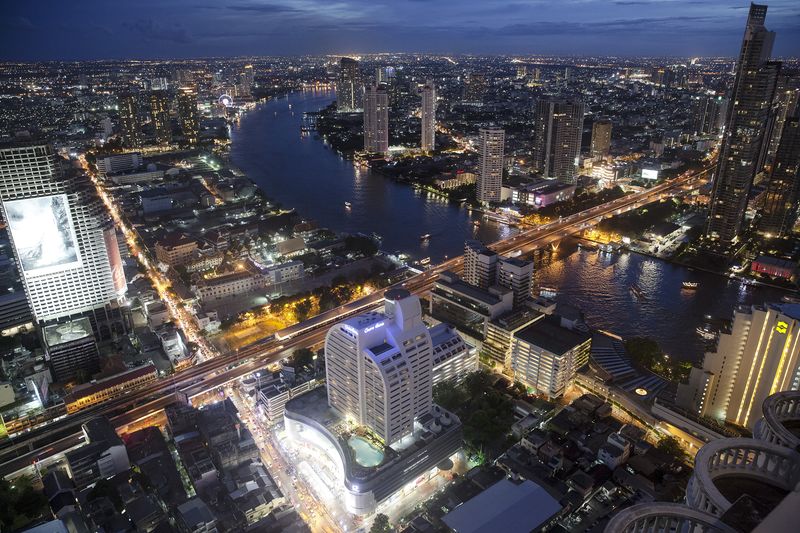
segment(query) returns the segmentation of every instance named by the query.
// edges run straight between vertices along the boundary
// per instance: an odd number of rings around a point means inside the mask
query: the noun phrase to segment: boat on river
[[[637,299],[642,300],[646,299],[646,296],[644,292],[637,284],[633,284],[632,286],[631,284],[630,290],[634,295]]]
[[[698,282],[688,281],[683,281],[682,284],[682,288],[690,290],[694,290],[698,288]]]

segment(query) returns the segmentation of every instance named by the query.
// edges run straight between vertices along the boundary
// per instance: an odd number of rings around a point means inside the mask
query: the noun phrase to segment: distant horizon
[[[34,59],[28,60],[16,59],[0,59],[0,63],[4,64],[23,63],[88,63],[121,62],[207,61],[216,60],[242,60],[284,58],[320,58],[324,57],[337,58],[348,57],[373,59],[378,56],[386,55],[395,56],[424,56],[432,58],[461,58],[504,57],[511,59],[534,60],[538,58],[547,59],[609,59],[632,60],[680,60],[703,59],[736,61],[737,55],[632,55],[610,54],[606,55],[598,54],[593,55],[576,53],[569,54],[551,53],[553,54],[533,53],[520,54],[499,52],[481,54],[413,51],[389,52],[361,52],[301,54],[253,54],[183,57],[141,57],[78,59]],[[775,60],[788,60],[800,62],[800,53],[795,56],[771,56]]]
[[[283,57],[386,53],[391,54],[549,56],[642,58],[667,57],[733,57],[737,56],[750,3],[738,0],[562,0],[556,3],[543,0],[504,0],[500,2],[425,0],[286,0],[282,2],[265,0],[147,0],[111,3],[100,0],[84,0],[74,3],[43,0],[9,4],[0,25],[0,61],[23,62],[58,61],[172,60],[247,57]],[[800,4],[793,0],[769,1],[766,27],[777,33],[773,57],[800,58]]]

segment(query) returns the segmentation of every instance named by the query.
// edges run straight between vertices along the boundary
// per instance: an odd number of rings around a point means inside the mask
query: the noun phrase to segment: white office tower
[[[421,105],[421,150],[424,152],[432,152],[435,148],[436,105],[436,89],[432,80],[427,80],[421,91],[422,100]]]
[[[477,199],[483,204],[500,202],[502,183],[505,133],[503,129],[493,128],[484,128],[479,131],[480,138],[479,145],[479,171],[477,181]]]
[[[511,289],[514,295],[514,307],[517,307],[531,298],[531,290],[534,266],[533,262],[515,258],[501,258],[499,264],[497,271],[497,285]]]
[[[688,385],[679,385],[677,404],[699,415],[729,422],[752,429],[759,417],[764,399],[773,393],[800,389],[800,304],[767,304],[763,306],[740,307],[735,310],[731,327],[720,334],[716,351],[706,353],[702,368],[692,368]]]
[[[64,173],[50,145],[33,145],[0,147],[0,201],[26,294],[35,319],[40,323],[81,315],[102,313],[126,288],[115,232],[87,177]],[[94,325],[103,320],[100,316],[90,316]]]
[[[325,348],[328,398],[330,407],[347,419],[369,428],[389,446],[413,432],[415,419],[430,412],[432,408],[432,342],[430,333],[422,320],[422,312],[419,299],[403,289],[386,291],[384,312],[370,312],[347,320],[331,328],[326,337]]]
[[[389,150],[388,119],[388,94],[384,85],[372,85],[364,87],[364,150],[370,153],[387,154]]]
[[[495,284],[497,273],[498,254],[485,246],[479,241],[473,240],[469,240],[465,242],[463,274],[462,278],[464,282],[479,288],[486,289]]]
[[[554,398],[562,396],[580,368],[588,363],[591,346],[591,335],[581,329],[576,329],[574,323],[557,315],[550,315],[536,321],[513,334],[510,359],[514,379],[533,389],[538,393]]]

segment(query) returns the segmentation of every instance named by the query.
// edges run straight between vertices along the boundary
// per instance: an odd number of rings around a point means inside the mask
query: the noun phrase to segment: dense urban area
[[[800,501],[800,223],[800,60],[773,57],[768,7],[751,4],[739,57],[621,58],[583,56],[383,54],[73,62],[0,62],[0,455],[0,531],[61,532],[460,532],[794,531],[793,514]]]

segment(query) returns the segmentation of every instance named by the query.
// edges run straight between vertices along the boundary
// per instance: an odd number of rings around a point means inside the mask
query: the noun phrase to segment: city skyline
[[[76,6],[53,2],[33,5],[13,3],[2,24],[2,60],[86,60],[126,58],[179,58],[350,53],[413,52],[449,54],[538,54],[649,56],[734,56],[741,36],[741,16],[750,7],[747,2],[674,0],[659,2],[644,0],[574,0],[552,4],[545,2],[511,2],[489,6],[476,2],[461,3],[457,11],[446,3],[409,0],[402,2],[372,2],[349,0],[332,4],[311,0],[269,2],[228,0],[211,4],[194,0],[121,4],[85,1]],[[780,34],[775,47],[775,57],[800,56],[800,10],[793,1],[770,2],[770,11],[776,21],[771,28]],[[623,32],[626,39],[613,38]]]
[[[44,0],[34,10],[16,4],[0,23],[3,54],[89,54],[80,61],[0,61],[0,529],[34,533],[78,531],[146,531],[155,533],[368,532],[696,531],[775,533],[791,532],[800,491],[800,150],[800,59],[780,56],[797,45],[799,8],[785,0],[766,5],[716,0],[537,0],[504,4],[426,0],[285,0],[167,0],[116,4],[87,0],[69,7]],[[199,55],[215,43],[212,58],[139,60],[134,57]],[[708,56],[699,51],[739,44],[739,55]],[[364,53],[381,48],[414,49],[415,53]],[[592,58],[546,50],[592,50]],[[122,59],[87,60],[93,54]]]

